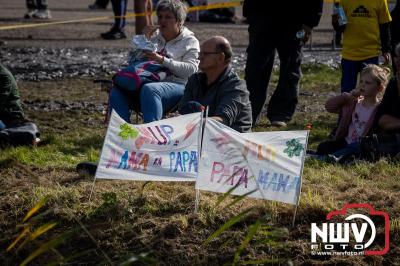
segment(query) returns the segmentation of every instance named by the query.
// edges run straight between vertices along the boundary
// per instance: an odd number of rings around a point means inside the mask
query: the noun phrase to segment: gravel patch
[[[32,81],[38,81],[68,78],[85,77],[103,78],[108,77],[114,73],[120,68],[126,65],[128,50],[124,49],[114,49],[110,50],[95,48],[54,48],[22,47],[1,47],[0,52],[3,64],[8,67],[15,76],[17,80]],[[335,51],[327,49],[310,50],[304,49],[303,64],[322,64],[334,68],[338,67],[340,60],[339,51]],[[245,48],[239,47],[234,48],[234,56],[232,61],[232,65],[235,70],[239,72],[244,71],[246,60],[246,55]],[[275,69],[279,67],[279,61],[276,57]]]

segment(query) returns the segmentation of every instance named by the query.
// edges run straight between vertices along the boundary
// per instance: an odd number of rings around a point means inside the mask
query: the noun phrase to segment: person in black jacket
[[[394,72],[394,76],[387,86],[386,90],[380,105],[379,105],[376,117],[376,121],[379,127],[378,132],[395,133],[400,133],[400,68],[400,44],[397,44],[394,50],[395,56],[394,54],[393,60],[396,65],[397,71],[398,72]]]
[[[247,59],[245,71],[245,78],[250,95],[253,117],[253,127],[259,119],[266,100],[268,85],[273,67],[276,50],[280,60],[280,75],[277,87],[269,102],[267,112],[267,117],[273,126],[285,126],[286,122],[290,121],[294,113],[298,100],[299,81],[301,76],[302,46],[307,40],[313,27],[317,26],[321,17],[323,2],[322,0],[314,0],[300,1],[296,0],[276,1],[245,0],[243,7],[243,14],[249,24],[249,44],[247,50]]]
[[[400,0],[397,0],[396,4],[394,8],[391,12],[392,22],[391,20],[390,27],[390,31],[391,43],[392,51],[391,53],[393,61],[392,63],[393,67],[393,71],[395,74],[397,69],[394,57],[396,57],[395,50],[396,44],[397,46],[400,42]]]

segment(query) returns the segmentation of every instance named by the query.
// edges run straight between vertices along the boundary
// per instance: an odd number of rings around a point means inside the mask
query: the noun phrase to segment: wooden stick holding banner
[[[90,203],[91,202],[91,198],[95,187],[96,176],[95,175],[93,182],[91,190],[89,197],[89,198],[88,202]]]
[[[201,158],[203,134],[203,130],[204,130],[207,119],[204,119],[204,109],[201,113],[201,117],[199,133],[198,158],[198,166],[199,168]],[[197,214],[199,207],[200,195],[200,191],[201,190],[197,189],[196,190],[195,208],[194,213]],[[207,105],[205,112],[205,117],[207,118],[208,116],[208,112],[209,108]],[[199,172],[198,170],[197,174],[197,178],[198,178]],[[203,122],[204,120],[204,124]]]
[[[91,198],[95,188],[95,183],[98,169],[100,168],[98,167],[96,169],[96,171],[93,182],[89,197],[89,202],[88,200],[89,204],[91,202]],[[103,144],[103,145],[100,155],[101,157],[102,152],[103,152],[106,140],[105,138]],[[98,163],[98,165],[99,167],[100,160]],[[106,134],[107,136],[107,131]],[[107,130],[108,132],[108,129]]]
[[[197,214],[198,212],[199,207],[200,195],[200,190],[198,189],[196,189],[196,195],[195,204],[195,208],[194,213]]]
[[[91,202],[91,198],[95,188],[95,184],[97,173],[97,171],[99,167],[97,167],[93,182],[92,187],[90,193],[88,202],[90,203]],[[103,151],[105,144],[106,140],[104,139],[102,150],[100,151]],[[101,156],[102,152],[100,154]]]
[[[302,185],[302,178],[300,178],[300,184],[298,196],[297,203],[295,207],[292,223],[292,228],[294,228],[295,222],[296,217],[299,204],[301,191]],[[300,177],[304,176],[303,175],[304,165],[307,148],[308,143],[309,133],[310,131],[308,130],[307,132],[305,144],[302,161],[301,172],[299,173],[301,173]]]

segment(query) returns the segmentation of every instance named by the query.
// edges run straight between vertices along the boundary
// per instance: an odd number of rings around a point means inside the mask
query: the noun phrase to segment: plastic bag
[[[144,36],[146,35],[136,35],[132,38],[131,42],[134,48],[142,50],[146,51],[155,52],[157,51],[157,44],[150,41]]]

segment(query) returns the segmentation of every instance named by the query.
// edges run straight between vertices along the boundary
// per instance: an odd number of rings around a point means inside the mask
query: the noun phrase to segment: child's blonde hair
[[[373,79],[377,82],[378,86],[384,85],[383,86],[384,90],[385,89],[388,83],[391,71],[388,67],[382,67],[377,65],[371,64],[369,64],[363,68],[361,72],[361,76],[365,74],[370,74]]]

